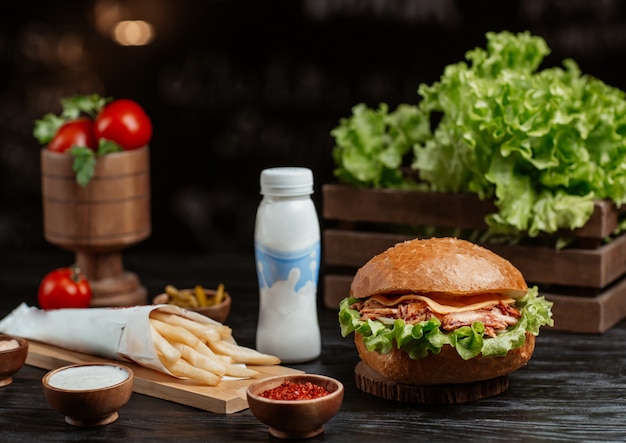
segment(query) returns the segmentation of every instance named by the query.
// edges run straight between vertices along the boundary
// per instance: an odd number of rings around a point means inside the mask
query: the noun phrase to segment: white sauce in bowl
[[[9,350],[14,349],[19,347],[19,344],[17,340],[13,339],[9,339],[7,340],[0,340],[0,352]]]
[[[71,367],[52,374],[48,379],[48,384],[53,387],[68,390],[90,390],[103,388],[115,385],[125,380],[129,377],[129,373],[125,370],[116,366],[108,365],[91,365],[87,366]]]

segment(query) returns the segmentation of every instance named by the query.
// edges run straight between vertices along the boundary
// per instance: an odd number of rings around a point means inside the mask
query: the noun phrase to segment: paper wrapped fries
[[[120,308],[65,309],[45,311],[22,304],[0,322],[0,332],[46,343],[76,351],[113,359],[130,361],[181,378],[187,378],[204,385],[217,385],[226,376],[241,378],[253,377],[258,373],[244,365],[272,365],[281,363],[278,358],[236,344],[230,328],[199,314],[170,305],[144,306]]]

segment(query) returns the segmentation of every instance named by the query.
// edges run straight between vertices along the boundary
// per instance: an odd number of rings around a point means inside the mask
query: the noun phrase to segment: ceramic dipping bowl
[[[183,308],[203,315],[221,323],[225,322],[230,312],[232,303],[230,295],[225,291],[223,300],[218,304],[195,308],[187,307]],[[162,293],[153,298],[153,304],[168,304],[170,301],[170,296],[166,293]],[[217,292],[214,290],[204,289],[208,296],[213,296]],[[179,291],[193,294],[194,290],[192,289],[180,289]]]
[[[65,421],[72,426],[90,427],[106,425],[116,421],[119,417],[119,409],[127,403],[131,396],[133,388],[134,376],[133,371],[128,367],[114,363],[104,363],[94,362],[65,366],[48,372],[42,379],[42,384],[45,397],[52,408],[65,416]]]
[[[10,385],[13,381],[12,376],[22,368],[25,362],[28,352],[28,341],[22,338],[14,337],[0,333],[0,387]]]
[[[324,431],[323,425],[337,413],[342,405],[344,394],[344,388],[341,382],[327,376],[311,374],[295,374],[297,375],[277,376],[263,379],[249,385],[246,392],[249,407],[254,416],[268,426],[269,434],[277,438],[288,439],[301,439],[310,438],[320,434]],[[312,399],[294,400],[277,400],[264,397],[262,393],[280,386],[285,382],[304,384],[309,382],[325,389],[329,393],[324,396]]]

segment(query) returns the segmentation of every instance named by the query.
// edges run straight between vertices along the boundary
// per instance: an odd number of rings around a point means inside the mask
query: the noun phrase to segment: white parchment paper
[[[0,332],[61,347],[70,350],[111,359],[129,361],[172,375],[159,360],[150,330],[149,317],[151,311],[156,310],[177,314],[202,323],[220,325],[206,316],[171,305],[152,305],[118,308],[101,308],[42,310],[23,303],[0,321]]]

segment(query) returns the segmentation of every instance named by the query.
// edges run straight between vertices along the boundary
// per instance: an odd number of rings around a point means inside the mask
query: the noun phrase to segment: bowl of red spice
[[[260,380],[249,385],[247,389],[247,398],[249,407],[254,416],[268,426],[269,433],[274,437],[286,439],[300,439],[314,437],[324,431],[324,424],[332,418],[339,410],[342,404],[344,395],[344,388],[341,382],[330,377],[313,374],[294,374],[296,375],[276,376]]]

